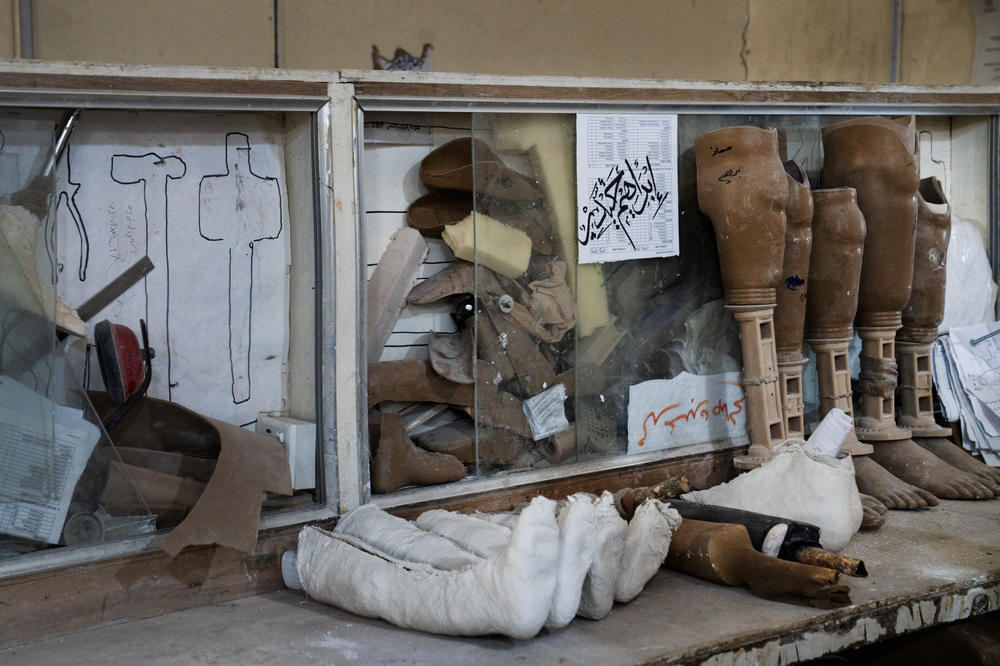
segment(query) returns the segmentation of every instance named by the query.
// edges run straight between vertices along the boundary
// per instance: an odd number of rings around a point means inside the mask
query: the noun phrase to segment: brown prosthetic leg
[[[916,443],[958,470],[972,474],[978,482],[986,486],[996,495],[1000,495],[1000,471],[983,464],[948,440],[952,431],[935,423],[933,412],[933,376],[931,372],[931,347],[944,314],[946,259],[951,223],[950,207],[938,180],[932,177],[921,180],[918,198],[918,209],[914,261],[914,274],[911,298],[902,315],[903,326],[899,332],[896,352],[901,377],[897,391],[900,424],[910,428]]]
[[[786,207],[786,226],[783,268],[777,292],[774,316],[779,382],[782,405],[782,415],[787,438],[805,439],[804,406],[802,390],[802,368],[806,361],[801,352],[806,312],[810,255],[812,244],[812,223],[814,208],[808,177],[800,165],[792,160],[784,163],[788,185],[788,201]]]
[[[416,446],[409,438],[398,414],[388,412],[382,416],[381,434],[378,447],[371,466],[371,482],[373,493],[390,493],[408,485],[422,485],[442,483],[459,480],[466,475],[465,466],[454,456],[430,452]]]
[[[909,430],[896,426],[894,413],[896,380],[895,333],[902,323],[900,313],[909,301],[913,274],[914,238],[919,180],[916,156],[916,140],[912,117],[896,122],[880,117],[867,117],[849,120],[823,130],[825,160],[823,174],[824,184],[855,187],[867,225],[856,326],[862,340],[861,367],[858,384],[860,414],[856,419],[859,439],[875,444],[871,458],[891,474],[938,497],[953,499],[988,498],[993,492],[969,475],[950,466],[911,440]],[[883,490],[889,480],[880,478],[859,479],[859,484]],[[863,465],[861,474],[871,474],[870,465]],[[876,495],[892,509],[891,503]]]
[[[807,303],[807,320],[806,335],[816,357],[819,391],[819,415],[821,420],[832,408],[838,408],[853,418],[853,408],[848,347],[853,333],[852,322],[856,312],[864,240],[866,232],[864,217],[857,205],[856,192],[853,188],[813,190],[814,209],[809,283],[810,293]],[[884,524],[883,514],[888,510],[882,500],[868,494],[862,494],[863,517],[862,528],[875,529]],[[861,443],[851,431],[841,448],[855,457],[856,474],[859,457],[872,453],[872,445]],[[873,466],[868,459],[860,468]]]
[[[747,405],[750,452],[737,466],[748,469],[770,458],[774,447],[784,441],[785,433],[778,380],[773,314],[776,301],[775,285],[780,281],[783,262],[788,182],[779,155],[776,131],[749,127],[731,127],[708,132],[697,139],[695,149],[699,208],[712,220],[717,240],[727,305],[739,323],[743,363],[743,382]]]
[[[684,519],[671,541],[666,563],[668,567],[709,581],[735,586],[748,586],[754,594],[768,598],[784,598],[821,607],[832,607],[851,603],[849,586],[838,584],[839,573],[832,569],[782,560],[765,555],[754,549],[745,526]]]

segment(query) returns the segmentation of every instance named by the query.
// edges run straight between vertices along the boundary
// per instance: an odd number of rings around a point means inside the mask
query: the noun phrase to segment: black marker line
[[[225,178],[231,175],[231,167],[229,158],[230,140],[240,136],[245,147],[237,145],[234,150],[247,150],[247,167],[251,175],[259,180],[273,183],[278,196],[278,228],[274,235],[265,235],[248,241],[249,248],[248,305],[247,315],[246,384],[246,398],[240,399],[236,394],[236,375],[233,357],[235,351],[233,341],[233,293],[232,252],[234,248],[241,249],[234,245],[228,248],[229,265],[228,270],[229,284],[227,289],[228,299],[229,360],[231,373],[231,394],[234,404],[241,404],[249,401],[252,396],[252,376],[250,364],[252,345],[253,317],[253,262],[256,242],[278,239],[284,227],[281,186],[276,177],[262,176],[254,171],[250,156],[252,149],[249,136],[242,132],[232,131],[225,134],[225,152],[226,168],[224,173],[208,174],[202,177],[199,184],[198,229],[203,239],[213,242],[224,241],[223,237],[215,238],[206,236],[202,221],[202,191],[207,179]]]
[[[145,230],[145,255],[149,257],[150,235],[148,193],[149,178],[141,177],[131,181],[119,180],[115,175],[115,160],[154,158],[153,166],[158,166],[174,159],[183,169],[178,176],[165,172],[163,180],[164,239],[163,243],[164,253],[163,257],[164,283],[164,341],[166,348],[167,378],[167,399],[172,401],[172,388],[176,385],[172,380],[172,358],[170,336],[170,284],[169,211],[169,181],[182,179],[187,173],[187,164],[183,159],[175,155],[162,156],[154,152],[149,152],[141,155],[121,154],[113,154],[111,159],[110,178],[115,182],[122,185],[130,185],[142,183],[142,190]],[[148,283],[149,277],[145,276],[143,282],[145,304],[144,309],[146,321],[152,322],[149,313],[150,304]]]

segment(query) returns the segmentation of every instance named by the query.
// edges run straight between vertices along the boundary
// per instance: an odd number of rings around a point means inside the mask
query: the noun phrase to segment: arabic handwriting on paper
[[[629,392],[628,419],[628,453],[633,454],[745,436],[746,429],[745,398],[738,372],[701,376],[683,372],[670,380],[651,380],[632,386]]]
[[[645,213],[648,207],[656,204],[651,216],[656,216],[668,195],[658,189],[648,155],[642,160],[623,161],[623,165],[613,165],[606,178],[599,178],[591,190],[589,202],[582,210],[586,217],[586,222],[580,225],[579,244],[586,245],[591,241],[602,237],[609,228],[619,229],[625,234],[632,248],[636,247],[629,232],[633,221]]]
[[[637,446],[644,446],[650,429],[658,425],[668,428],[672,435],[680,422],[686,423],[696,420],[707,422],[713,418],[722,418],[732,425],[736,425],[738,415],[742,413],[744,398],[740,397],[730,401],[718,399],[711,406],[708,399],[702,399],[696,404],[694,398],[690,398],[688,407],[686,411],[681,409],[679,403],[672,404],[657,412],[649,412],[643,422],[643,436],[637,441]],[[738,387],[739,383],[729,382]]]
[[[673,114],[578,114],[576,119],[577,217],[578,263],[598,263],[647,258],[675,256],[679,251],[677,185],[677,116]]]

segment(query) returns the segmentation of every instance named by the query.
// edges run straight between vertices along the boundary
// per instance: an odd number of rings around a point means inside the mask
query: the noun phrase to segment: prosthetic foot
[[[856,417],[858,438],[876,445],[871,459],[902,480],[940,497],[958,499],[986,498],[993,493],[970,476],[953,468],[909,440],[910,432],[895,423],[895,397],[896,383],[895,332],[902,326],[901,312],[910,300],[912,280],[919,180],[913,116],[895,121],[879,117],[864,117],[843,122],[823,130],[825,160],[823,171],[824,184],[854,187],[858,194],[858,203],[867,224],[856,327],[862,340],[861,367],[857,386],[860,415]],[[858,478],[859,488],[893,508],[888,487],[897,486],[866,464],[863,468],[872,478]],[[921,506],[917,498],[904,497],[908,509]],[[866,487],[875,488],[885,496],[866,491]]]
[[[931,347],[944,314],[945,280],[945,263],[951,223],[950,208],[938,179],[931,177],[920,181],[914,261],[914,274],[911,298],[902,315],[903,326],[898,334],[897,357],[901,378],[897,392],[901,423],[911,429],[916,443],[956,469],[970,474],[995,494],[1000,494],[1000,471],[979,462],[948,440],[952,431],[935,423],[933,412],[933,376],[931,372]]]
[[[414,445],[408,436],[398,414],[387,413],[382,416],[381,435],[378,448],[372,462],[371,471],[372,490],[377,493],[389,493],[411,484],[424,485],[442,483],[459,480],[466,475],[465,466],[454,456],[426,451]]]
[[[743,360],[743,383],[747,401],[750,454],[736,465],[745,468],[753,467],[770,458],[774,448],[785,439],[785,427],[782,416],[773,315],[776,299],[775,285],[781,280],[786,222],[785,209],[789,196],[789,184],[779,156],[776,131],[749,127],[729,127],[700,135],[695,146],[699,208],[712,220],[717,240],[727,305],[739,323]]]

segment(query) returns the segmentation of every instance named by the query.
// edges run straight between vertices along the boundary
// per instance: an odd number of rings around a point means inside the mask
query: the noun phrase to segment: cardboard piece
[[[221,446],[221,452],[215,470],[199,500],[183,522],[172,531],[163,542],[163,550],[173,558],[188,545],[215,544],[232,548],[249,554],[254,552],[257,539],[259,519],[263,490],[290,496],[293,492],[289,467],[282,444],[271,438],[210,418],[204,419],[217,431]]]

